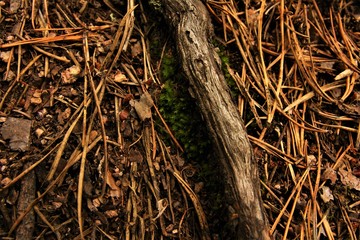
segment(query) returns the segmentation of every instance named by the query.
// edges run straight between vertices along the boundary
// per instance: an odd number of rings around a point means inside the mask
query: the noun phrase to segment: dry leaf
[[[55,209],[59,209],[63,204],[62,202],[57,201],[53,201],[52,204]]]
[[[131,45],[131,53],[132,57],[135,57],[141,53],[142,53],[142,47],[139,41],[138,40],[135,44]]]
[[[120,83],[127,80],[127,78],[122,72],[118,71],[117,71],[115,75],[113,81],[114,79],[114,82]]]
[[[1,187],[6,186],[13,180],[8,177],[5,178],[0,181],[0,183]]]
[[[97,207],[95,206],[91,200],[92,199],[87,198],[86,200],[87,202],[87,206],[88,208],[91,212],[98,211]]]
[[[42,99],[41,98],[37,98],[33,97],[30,99],[30,103],[33,104],[38,105],[42,103]]]
[[[146,119],[147,119],[151,118],[152,114],[151,113],[151,108],[153,105],[154,104],[150,94],[147,92],[146,92],[141,96],[139,101],[131,100],[130,103],[135,109],[141,121],[143,121]]]
[[[314,156],[316,155],[308,155],[307,159],[307,163],[310,167],[310,165],[315,165],[317,161],[316,157]]]
[[[335,62],[336,61],[328,61],[324,62],[320,62],[320,68],[322,68],[324,70],[329,71],[333,70],[333,69]]]
[[[344,169],[339,169],[339,173],[341,180],[341,181],[343,184],[351,189],[354,189],[360,191],[360,179],[356,177],[350,172],[349,172]]]
[[[17,0],[12,0],[11,2],[10,0],[10,4],[9,13],[12,14],[13,14],[17,12],[21,5],[21,2],[23,1]]]
[[[332,185],[337,181],[337,174],[335,170],[330,167],[327,167],[323,173],[322,174],[321,178],[323,181],[328,180],[330,180]]]
[[[42,103],[42,99],[41,96],[43,91],[39,89],[36,89],[32,96],[30,100],[30,103],[37,105],[41,104]]]
[[[66,108],[64,111],[59,113],[57,119],[60,124],[63,125],[67,119],[69,119],[71,115],[71,108]]]
[[[122,109],[124,110],[121,110],[119,114],[120,118],[120,120],[126,120],[129,116],[130,114],[128,110],[126,109]]]
[[[64,71],[61,73],[61,77],[62,83],[67,84],[68,84],[72,83],[76,81],[80,75],[81,71],[81,68],[79,66],[73,65],[73,66],[68,68]]]
[[[118,212],[115,210],[108,210],[106,211],[105,212],[105,213],[109,219],[110,218],[117,217],[118,216]]]
[[[102,202],[100,198],[96,198],[92,200],[92,205],[96,208],[100,207],[102,203]]]
[[[0,58],[2,61],[7,63],[9,60],[11,56],[11,51],[1,51],[0,54]]]
[[[3,80],[6,81],[11,81],[15,79],[16,77],[16,73],[15,75],[14,71],[9,70],[7,75],[5,71],[3,75]]]
[[[326,203],[332,200],[334,200],[334,196],[333,196],[331,191],[329,187],[325,186],[322,186],[320,189],[322,190],[322,194],[321,192],[320,195],[323,201]]]

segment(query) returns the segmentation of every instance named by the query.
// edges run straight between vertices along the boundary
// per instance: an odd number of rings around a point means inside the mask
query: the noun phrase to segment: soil
[[[223,174],[204,133],[187,148],[183,146],[190,141],[174,130],[177,113],[169,114],[159,100],[166,90],[162,64],[164,57],[178,57],[174,53],[174,44],[157,13],[145,3],[134,1],[32,1],[0,0],[0,238],[5,239],[104,239],[202,239],[205,234],[201,230],[208,229],[212,239],[230,239],[238,221],[233,200],[229,200]],[[278,2],[271,2],[264,6],[258,1],[244,3],[208,1],[207,7],[212,15],[216,34],[214,41],[223,56],[230,56],[223,63],[236,104],[245,122],[259,167],[262,186],[262,197],[274,239],[315,239],[359,239],[360,167],[358,150],[360,145],[359,118],[359,71],[358,64],[360,51],[359,10],[355,2],[343,5],[342,1],[331,1],[317,11],[316,1],[285,1],[284,12]],[[177,80],[172,86],[184,96],[191,112],[197,111],[196,104],[186,91],[188,86],[177,67],[175,73]],[[259,45],[258,17],[260,13],[264,13],[262,38]],[[284,45],[282,45],[280,17],[283,13],[285,20]],[[201,153],[195,157],[189,153],[189,149],[200,149],[196,142],[203,143]],[[275,101],[282,107],[273,108]],[[264,71],[269,79],[265,84]],[[265,85],[270,87],[270,95],[266,90]],[[278,86],[280,74],[283,80]]]

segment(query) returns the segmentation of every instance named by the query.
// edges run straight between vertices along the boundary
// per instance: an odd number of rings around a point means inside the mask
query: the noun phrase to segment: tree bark
[[[234,197],[238,204],[239,226],[237,232],[237,239],[270,239],[267,221],[261,199],[257,165],[253,157],[252,149],[242,120],[230,96],[228,87],[221,70],[221,62],[214,48],[209,41],[212,35],[212,26],[208,12],[200,0],[162,0],[163,11],[165,18],[173,30],[178,52],[181,58],[183,70],[190,83],[193,92],[199,104],[201,111],[213,140],[216,152],[226,172]]]

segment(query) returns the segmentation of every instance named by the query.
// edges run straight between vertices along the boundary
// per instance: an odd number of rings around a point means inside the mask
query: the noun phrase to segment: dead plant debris
[[[254,145],[254,152],[262,170],[263,198],[271,226],[271,233],[275,239],[358,239],[360,231],[358,221],[360,195],[358,191],[359,178],[354,175],[359,165],[360,132],[359,127],[359,106],[357,98],[359,91],[359,46],[360,48],[358,9],[356,2],[334,1],[248,1],[238,4],[233,1],[207,1],[208,8],[220,25],[219,34],[234,60],[239,59],[240,64],[229,63],[228,70],[241,93],[238,100],[239,110],[245,120],[250,139]]]
[[[101,239],[158,239],[162,238],[205,239],[209,228],[207,217],[209,208],[203,206],[206,194],[203,182],[197,182],[182,170],[194,168],[175,152],[183,152],[154,103],[153,89],[160,89],[159,68],[151,60],[145,28],[149,23],[144,12],[144,3],[130,0],[125,3],[74,1],[15,1],[0,1],[0,124],[2,137],[0,141],[0,238],[23,239],[30,235],[39,239]],[[259,163],[263,189],[262,195],[274,239],[359,239],[360,188],[359,159],[360,134],[359,125],[360,103],[359,74],[360,48],[359,8],[356,1],[245,1],[239,2],[231,1],[205,1],[213,17],[218,41],[223,44],[230,57],[227,69],[240,93],[237,103],[254,147],[254,154]],[[156,114],[175,143],[172,147],[167,146],[157,132],[153,118]]]

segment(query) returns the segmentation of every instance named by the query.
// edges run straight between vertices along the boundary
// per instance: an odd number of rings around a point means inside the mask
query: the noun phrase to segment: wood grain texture
[[[17,214],[18,216],[25,211],[28,206],[35,200],[36,190],[36,181],[35,172],[31,171],[24,177],[21,183],[21,187],[18,199]],[[33,239],[33,235],[35,228],[35,214],[32,208],[23,219],[19,226],[17,227],[16,232],[16,239]],[[24,170],[31,166],[31,162],[27,162],[24,166]]]
[[[178,52],[181,58],[183,70],[190,83],[194,95],[197,100],[212,137],[216,152],[227,174],[234,197],[238,204],[239,223],[237,239],[269,239],[268,226],[261,199],[257,165],[254,160],[251,146],[242,120],[230,96],[228,87],[221,70],[221,62],[210,41],[212,33],[211,20],[205,7],[199,0],[162,0],[165,18],[173,30]]]

